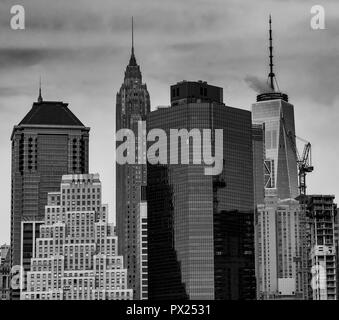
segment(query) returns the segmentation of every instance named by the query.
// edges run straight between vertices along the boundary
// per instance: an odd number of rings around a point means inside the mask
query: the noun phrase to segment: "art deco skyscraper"
[[[255,299],[254,236],[254,205],[251,112],[227,106],[223,103],[223,88],[210,85],[205,82],[184,81],[171,86],[171,106],[153,111],[147,116],[147,130],[163,129],[169,138],[171,129],[190,131],[195,128],[201,133],[205,129],[212,131],[212,141],[198,141],[198,145],[207,143],[212,150],[220,150],[222,161],[222,172],[216,175],[205,175],[204,164],[192,163],[192,155],[202,156],[189,147],[189,163],[169,163],[174,156],[172,150],[183,157],[180,151],[193,137],[183,135],[178,143],[178,149],[170,148],[167,141],[167,164],[148,164],[147,170],[148,234],[149,298],[158,300],[177,299],[215,299],[219,300],[232,299]],[[221,147],[215,140],[221,137],[214,137],[215,129],[222,129],[223,134]]]
[[[11,137],[12,143],[12,183],[11,206],[11,266],[22,265],[27,269],[30,263],[35,243],[34,239],[38,235],[39,223],[44,217],[44,209],[47,202],[47,193],[59,189],[62,174],[73,173],[88,173],[88,150],[89,128],[84,126],[82,122],[70,111],[67,104],[60,101],[43,101],[40,90],[38,101],[33,103],[32,108],[19,124],[15,126]],[[17,296],[14,291],[13,297]]]
[[[142,195],[146,193],[142,191],[146,185],[146,165],[140,164],[130,164],[120,165],[116,163],[116,214],[117,232],[119,239],[119,254],[123,255],[127,265],[128,273],[128,284],[134,291],[134,299],[141,299],[147,297],[147,280],[143,280],[144,288],[140,287],[140,276],[139,267],[137,262],[139,258],[141,248],[137,245],[140,243],[137,231],[142,229],[137,227],[141,220],[141,208],[144,208],[145,200]],[[137,64],[134,52],[133,25],[132,19],[132,46],[130,59],[125,72],[124,81],[116,97],[116,130],[124,128],[132,130],[137,138],[138,126],[138,122],[146,120],[146,116],[150,110],[150,98],[146,85],[142,81],[142,76],[139,65]],[[136,149],[143,147],[138,145],[138,139],[136,139]]]
[[[27,290],[22,291],[20,299],[27,300],[129,300],[133,298],[132,290],[127,288],[127,272],[124,268],[122,256],[117,256],[117,246],[118,240],[114,232],[114,225],[108,223],[108,206],[102,204],[101,194],[102,196],[101,183],[98,174],[77,174],[73,175],[64,175],[59,187],[59,191],[49,192],[43,223],[40,227],[40,235],[37,240],[37,249],[31,261],[30,269],[27,276]]]

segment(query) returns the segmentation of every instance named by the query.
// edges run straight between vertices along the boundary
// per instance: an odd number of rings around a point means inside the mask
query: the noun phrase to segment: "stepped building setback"
[[[11,177],[12,181],[11,202],[11,268],[17,266],[23,266],[25,271],[29,271],[31,259],[35,250],[35,241],[39,234],[39,227],[44,217],[48,192],[59,190],[62,174],[83,174],[88,173],[88,159],[89,129],[72,113],[67,104],[60,101],[43,101],[40,88],[38,100],[34,102],[31,109],[18,125],[14,126],[11,138],[12,142],[12,168]],[[12,299],[19,299],[20,295],[19,290],[12,290],[11,295]]]
[[[115,234],[113,225],[107,222],[108,209],[107,205],[101,205],[101,185],[98,174],[87,174],[85,175],[64,175],[62,178],[60,191],[48,193],[48,199],[43,223],[40,227],[40,236],[37,240],[35,253],[31,261],[31,266],[27,276],[27,290],[21,292],[21,300],[129,300],[133,298],[132,289],[127,289],[127,272],[123,264],[123,257],[117,255],[118,238]]]

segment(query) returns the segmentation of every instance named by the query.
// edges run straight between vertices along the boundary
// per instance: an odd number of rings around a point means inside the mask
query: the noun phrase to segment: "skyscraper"
[[[299,229],[301,213],[299,202],[293,199],[279,200],[274,192],[270,195],[266,195],[264,204],[259,204],[257,208],[257,222],[256,227],[258,251],[257,249],[258,289],[259,299],[267,299],[302,298],[296,293],[299,293],[301,285],[298,278],[298,266],[295,262],[295,258],[301,256],[300,237],[300,233]]]
[[[141,275],[137,264],[141,248],[137,246],[139,242],[137,232],[141,214],[140,209],[140,204],[146,200],[142,198],[142,187],[146,187],[146,165],[138,164],[137,160],[135,165],[126,164],[122,165],[116,163],[116,212],[117,232],[119,239],[119,253],[123,255],[127,265],[128,273],[128,284],[134,291],[134,299],[141,299],[143,295],[140,291],[140,279]],[[133,19],[132,22],[132,46],[130,59],[125,72],[124,81],[116,97],[116,130],[127,128],[133,131],[137,138],[138,126],[138,122],[146,120],[146,116],[150,110],[150,99],[146,84],[142,83],[142,76],[139,65],[137,64],[134,51]],[[136,138],[136,149],[141,148],[138,143]]]
[[[89,128],[84,126],[80,120],[70,111],[67,104],[60,101],[43,101],[40,88],[38,101],[34,102],[32,108],[18,125],[14,126],[11,138],[12,142],[12,183],[11,206],[11,266],[22,265],[27,271],[34,249],[34,240],[37,235],[39,223],[44,218],[44,208],[47,202],[47,193],[57,190],[60,185],[62,175],[69,173],[88,173],[88,150]],[[18,298],[17,292],[13,291],[13,297]],[[22,233],[22,226],[25,232]]]
[[[265,124],[265,168],[267,172],[266,176],[265,187],[277,189],[277,195],[278,199],[295,198],[298,196],[298,182],[297,175],[296,154],[291,144],[295,144],[295,134],[294,109],[293,105],[288,102],[288,97],[286,94],[276,91],[276,87],[274,83],[275,79],[275,75],[273,71],[273,62],[272,31],[270,27],[270,66],[269,81],[270,85],[267,88],[267,92],[262,93],[257,96],[257,102],[252,105],[252,120],[254,124]],[[270,19],[270,25],[271,27],[271,17]]]
[[[291,298],[299,298],[303,296],[304,275],[302,273],[302,267],[306,262],[301,260],[305,258],[301,249],[303,245],[303,234],[304,213],[295,199],[298,195],[297,155],[294,148],[295,140],[294,107],[288,101],[288,96],[276,90],[278,86],[273,69],[273,54],[271,16],[269,22],[269,32],[270,70],[268,78],[267,90],[257,95],[257,102],[252,105],[252,120],[254,125],[263,125],[265,134],[264,141],[265,145],[264,170],[264,182],[265,196],[264,201],[257,196],[256,201],[257,206],[256,215],[256,251],[257,255],[256,264],[258,287],[258,297],[265,299],[290,297]],[[260,144],[255,144],[254,154],[261,154],[262,148]],[[260,177],[255,174],[255,185],[258,186]],[[262,164],[257,161],[254,165],[262,169]],[[255,168],[256,173],[259,168]]]
[[[222,172],[215,176],[205,175],[204,164],[193,164],[192,155],[198,156],[189,145],[189,163],[170,164],[173,154],[168,153],[168,164],[148,164],[147,177],[149,272],[149,299],[255,299],[255,293],[253,209],[254,205],[252,148],[252,128],[250,112],[223,105],[223,89],[201,81],[195,82],[184,81],[171,86],[171,107],[161,108],[148,114],[147,131],[158,128],[164,130],[169,138],[171,129],[186,129],[188,134],[193,129],[198,129],[200,133],[205,129],[212,129],[212,137],[215,129],[223,129],[222,155],[223,159]],[[181,136],[176,152],[180,153],[182,147],[190,144],[191,136]],[[211,148],[215,153],[216,145],[214,136]]]
[[[44,223],[40,227],[40,235],[37,241],[37,247],[30,266],[27,277],[27,289],[21,293],[21,299],[26,300],[129,300],[133,298],[132,290],[127,288],[127,272],[123,264],[123,257],[117,255],[117,244],[118,240],[114,232],[113,225],[108,223],[108,207],[101,202],[101,184],[98,174],[76,174],[74,175],[63,175],[59,191],[48,192],[48,200],[45,209]]]
[[[337,207],[337,213],[335,216],[334,235],[335,239],[336,255],[336,277],[337,281],[336,285],[337,289],[337,300],[339,296],[339,210]]]
[[[307,210],[310,220],[310,269],[311,267],[310,273],[312,277],[310,284],[311,284],[310,297],[313,300],[337,300],[337,262],[335,236],[335,218],[337,214],[337,206],[334,202],[334,195],[311,195],[307,197]]]
[[[146,196],[146,190],[142,191],[143,195],[140,203],[138,219],[136,227],[137,243],[138,252],[137,259],[137,273],[139,276],[139,281],[136,285],[136,290],[139,294],[139,298],[142,300],[148,300],[148,215]]]
[[[5,256],[2,260],[0,264],[0,300],[9,300],[10,298],[10,249],[6,248],[2,252]]]
[[[252,124],[252,141],[253,157],[253,161],[254,193],[254,204],[264,203],[265,191],[264,185],[265,177],[265,168],[264,164],[265,156],[265,124]],[[256,268],[255,268],[257,283],[256,287],[257,291],[257,296],[259,296],[259,289],[260,285],[258,280],[260,276],[259,267],[259,261],[260,245],[258,241],[255,241],[255,262]],[[258,228],[254,228],[254,236],[257,240],[259,235],[258,232],[259,232]],[[254,216],[254,225],[257,226],[258,224],[258,216],[256,213]]]
[[[259,124],[252,124],[252,133],[253,155],[253,159],[254,181],[254,190],[255,204],[264,202],[265,191],[264,190],[265,180],[265,126],[264,122]]]
[[[4,262],[10,249],[10,246],[6,244],[4,244],[0,246],[0,265]]]

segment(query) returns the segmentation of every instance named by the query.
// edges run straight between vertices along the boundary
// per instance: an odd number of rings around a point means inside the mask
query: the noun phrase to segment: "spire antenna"
[[[133,66],[133,67],[137,66],[137,64],[134,51],[134,20],[132,15],[132,26],[131,35],[132,37],[131,41],[132,39],[131,55],[129,63],[129,66]]]
[[[272,22],[271,15],[270,13],[269,20],[269,50],[270,54],[269,56],[270,62],[269,67],[270,65],[270,71],[269,75],[270,81],[270,86],[273,92],[275,89],[274,83],[275,75],[273,69],[274,64],[273,63],[273,48],[272,29]]]
[[[41,75],[39,78],[39,92],[38,101],[40,104],[43,100],[41,90]]]
[[[134,26],[133,15],[132,18],[132,54],[134,54]]]

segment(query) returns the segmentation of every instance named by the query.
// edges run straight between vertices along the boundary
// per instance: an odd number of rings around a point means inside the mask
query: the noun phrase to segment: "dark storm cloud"
[[[126,19],[126,15],[134,15],[137,19],[137,23],[139,30],[151,30],[155,31],[160,30],[170,32],[181,32],[183,27],[190,29],[210,28],[217,22],[217,18],[222,14],[225,18],[226,12],[219,12],[209,5],[209,1],[173,0],[169,2],[164,1],[144,0],[137,2],[129,0],[119,0],[115,1],[109,0],[94,1],[90,0],[83,0],[71,1],[67,0],[51,1],[31,0],[22,4],[25,8],[26,22],[26,30],[53,31],[121,31],[126,30],[126,25],[129,25],[130,21]],[[0,4],[0,25],[9,30],[10,12],[10,7],[15,4],[11,1],[2,1]],[[164,18],[171,16],[170,20]],[[195,20],[190,18],[195,16]],[[194,12],[191,7],[195,8]]]
[[[3,97],[13,97],[24,94],[28,94],[29,93],[29,89],[26,87],[16,87],[0,86],[0,96]],[[1,112],[3,110],[3,106],[1,105],[0,104],[0,108]]]
[[[86,48],[73,48],[69,47],[51,48],[6,48],[0,49],[0,69],[13,69],[29,67],[45,63],[70,62],[73,60],[82,61],[98,59],[103,55],[113,55],[121,51],[120,47],[112,48],[108,48],[104,46],[102,47]]]
[[[0,68],[18,68],[31,66],[39,63],[46,59],[51,59],[55,58],[59,59],[66,51],[58,49],[54,49],[24,48],[5,48],[0,50]]]
[[[81,4],[86,4],[86,1],[70,1],[60,0],[55,2],[51,1],[30,0],[29,2],[21,3],[14,3],[11,1],[3,1],[0,4],[0,24],[2,27],[9,28],[10,26],[9,22],[12,16],[9,11],[14,4],[18,4],[23,6],[25,11],[25,25],[27,30],[51,31],[72,30],[100,30],[105,24],[105,19],[95,10],[93,12]]]

